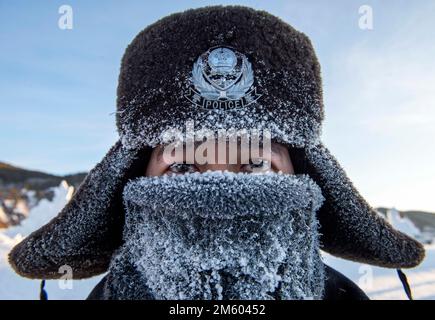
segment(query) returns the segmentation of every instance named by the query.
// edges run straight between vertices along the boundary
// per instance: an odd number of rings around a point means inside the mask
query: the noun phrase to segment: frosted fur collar
[[[323,264],[320,257],[317,232],[318,224],[315,213],[324,200],[320,189],[309,177],[280,174],[239,174],[224,172],[207,172],[173,176],[137,178],[128,183],[124,190],[124,202],[126,209],[126,220],[124,232],[125,242],[112,262],[106,292],[108,298],[117,299],[237,299],[322,299],[324,284]]]

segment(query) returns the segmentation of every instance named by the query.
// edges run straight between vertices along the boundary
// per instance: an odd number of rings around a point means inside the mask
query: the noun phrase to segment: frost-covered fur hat
[[[123,188],[137,165],[144,167],[152,147],[165,142],[167,129],[177,129],[183,132],[186,121],[193,120],[197,129],[245,128],[269,129],[275,141],[303,149],[313,178],[320,187],[326,200],[318,216],[320,224],[322,250],[343,258],[379,266],[394,268],[415,266],[424,258],[424,249],[418,242],[395,230],[368,205],[355,188],[337,161],[320,141],[321,124],[323,119],[322,89],[319,64],[309,38],[278,18],[265,12],[238,6],[217,6],[191,10],[165,17],[141,31],[128,47],[122,60],[117,99],[117,122],[120,138],[103,159],[88,175],[71,200],[55,219],[29,236],[14,248],[10,255],[10,261],[17,273],[30,278],[57,278],[61,276],[58,272],[60,265],[72,266],[74,278],[86,278],[106,271],[113,253],[121,245],[124,216],[121,197]]]

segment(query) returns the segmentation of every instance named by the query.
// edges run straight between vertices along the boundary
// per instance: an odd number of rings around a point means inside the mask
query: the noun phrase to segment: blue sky
[[[137,33],[150,23],[168,14],[190,8],[213,4],[240,4],[266,10],[280,17],[310,37],[316,49],[322,68],[326,113],[323,135],[323,140],[344,167],[356,185],[372,205],[395,206],[399,209],[418,209],[435,211],[435,152],[434,148],[435,128],[435,40],[435,2],[419,0],[413,1],[390,0],[376,1],[276,1],[175,1],[171,0],[151,1],[0,1],[0,160],[24,167],[60,174],[89,170],[100,160],[117,138],[114,116],[117,80],[121,58],[125,48]],[[74,11],[74,30],[58,29],[58,8],[64,4],[71,5]],[[358,10],[361,5],[370,5],[373,9],[373,30],[361,30],[358,26],[359,15]]]

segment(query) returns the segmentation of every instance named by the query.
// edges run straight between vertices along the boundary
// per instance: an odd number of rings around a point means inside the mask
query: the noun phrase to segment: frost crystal
[[[112,299],[288,299],[322,298],[324,285],[323,264],[319,254],[316,212],[324,200],[319,187],[306,175],[290,175],[271,173],[258,175],[224,172],[209,172],[171,176],[138,178],[129,182],[124,189],[124,201],[126,208],[126,220],[124,232],[125,243],[112,262],[106,293]]]

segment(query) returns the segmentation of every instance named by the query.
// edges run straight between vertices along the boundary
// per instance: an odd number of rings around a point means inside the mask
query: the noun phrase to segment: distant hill
[[[35,205],[42,199],[52,200],[54,196],[53,187],[57,187],[64,180],[76,189],[86,176],[85,172],[60,176],[33,170],[29,170],[11,165],[0,161],[0,228],[5,228],[11,225],[19,224],[27,215],[31,208]],[[28,191],[32,191],[30,196]]]
[[[18,189],[25,188],[29,190],[41,191],[51,187],[57,186],[62,180],[66,180],[71,185],[78,186],[85,177],[87,173],[85,172],[61,176],[46,173],[38,171],[23,169],[0,161],[0,189],[5,189],[14,188]]]
[[[418,229],[423,230],[429,228],[431,228],[435,230],[435,213],[420,211],[398,211],[401,215],[410,219],[415,225]],[[377,210],[384,215],[386,215],[386,212],[390,209],[382,207],[381,207],[376,209]]]

